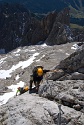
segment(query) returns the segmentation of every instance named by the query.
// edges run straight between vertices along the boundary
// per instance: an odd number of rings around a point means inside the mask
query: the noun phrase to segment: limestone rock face
[[[80,42],[78,41],[83,42],[84,40],[84,30],[77,29],[73,29],[72,32],[73,32],[74,40],[75,41]]]
[[[67,70],[67,72],[73,72],[78,70],[79,69],[84,67],[84,49],[82,50],[81,50],[70,55],[71,56],[65,59],[66,60],[61,61],[59,67],[65,70]]]
[[[72,40],[68,39],[69,36],[70,38],[71,32],[69,27],[70,21],[69,10],[67,8],[63,10],[64,11],[59,12],[56,18],[51,31],[47,39],[46,40],[47,43],[51,45],[54,44],[60,44],[65,43]]]
[[[40,25],[39,26],[35,25],[37,26],[35,30],[32,35],[31,42],[32,44],[36,44],[40,41],[45,41],[52,29],[53,25],[54,22],[57,15],[57,13],[55,11],[53,12],[48,13],[40,22]],[[38,24],[38,23],[37,22],[37,24]]]
[[[83,73],[84,65],[84,49],[83,44],[81,48],[80,46],[80,49],[72,54],[67,58],[61,61],[59,65],[54,68],[58,70],[59,71],[52,73],[50,73],[49,77],[48,75],[48,79],[57,80],[57,79],[62,80],[67,80],[71,79],[72,80],[76,80],[81,79],[79,80],[84,80],[84,71]],[[60,74],[59,79],[57,76]],[[62,72],[60,72],[61,69]]]
[[[58,13],[55,11],[49,13],[44,16],[40,19],[38,19],[38,16],[24,8],[24,7],[18,4],[2,4],[1,7],[0,15],[1,19],[0,24],[0,49],[5,49],[6,52],[8,52],[11,50],[16,48],[16,47],[28,45],[35,45],[42,41],[42,42],[46,41],[46,43],[51,45],[52,44],[58,44],[65,43],[69,41],[68,38],[70,35],[70,30],[68,26],[69,26],[69,11],[68,9],[64,9],[62,12]],[[67,33],[67,29],[69,29],[69,33]],[[41,15],[39,16],[40,18],[41,16]]]
[[[11,4],[5,3],[7,4],[2,4],[0,10],[1,8],[0,15],[0,21],[1,19],[0,24],[0,48],[4,48],[6,51],[7,52],[13,49],[14,49],[19,46],[23,45],[27,45],[29,44],[29,40],[30,40],[28,37],[27,44],[25,39],[24,43],[22,42],[23,40],[27,35],[29,32],[29,37],[31,37],[31,33],[28,31],[32,30],[32,27],[35,28],[34,24],[36,23],[36,19],[33,19],[33,18],[30,11],[29,11],[22,6],[18,4]]]
[[[48,80],[47,82],[45,81],[43,85],[40,86],[39,93],[40,96],[45,97],[52,100],[57,100],[58,102],[62,102],[61,103],[70,107],[74,107],[78,105],[79,105],[78,109],[76,110],[82,110],[80,111],[84,112],[84,108],[83,110],[84,104],[84,93],[83,89],[84,85],[83,80],[79,80],[77,81],[73,80],[69,81],[71,80],[60,81],[56,81]]]
[[[57,102],[50,101],[44,98],[40,97],[39,97],[35,94],[32,95],[27,93],[24,94],[20,96],[13,98],[15,99],[10,99],[9,103],[8,103],[2,107],[0,107],[0,125],[6,124],[7,125],[38,125],[57,125],[59,121],[58,117],[59,109],[58,107],[61,106],[56,103]],[[81,113],[73,109],[62,105],[61,108],[62,109],[64,114],[61,114],[61,123],[64,124],[68,125],[69,124],[75,124],[80,122],[81,119],[81,125],[83,125],[84,123],[84,114]]]

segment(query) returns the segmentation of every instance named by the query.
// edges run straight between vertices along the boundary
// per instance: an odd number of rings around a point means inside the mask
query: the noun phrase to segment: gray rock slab
[[[58,104],[56,102],[48,100],[44,98],[40,97],[36,94],[28,94],[28,92],[24,94],[11,99],[9,101],[7,104],[0,107],[0,119],[1,125],[22,125],[20,124],[25,125],[57,125],[58,121],[58,115],[59,111]],[[84,123],[84,115],[82,113],[75,110],[66,106],[63,106],[62,104],[61,109],[63,110],[64,114],[62,114],[62,123],[66,123],[67,125],[70,124],[71,120],[73,120],[72,124],[73,123],[74,123],[75,120],[75,123],[79,122],[81,118],[81,122],[82,124],[80,125],[83,125]]]

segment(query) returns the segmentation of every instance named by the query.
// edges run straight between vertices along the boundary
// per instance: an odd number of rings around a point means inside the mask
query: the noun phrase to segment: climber
[[[29,90],[29,87],[27,86],[25,87],[18,87],[16,92],[16,96],[19,95],[23,94],[24,93]]]
[[[33,82],[36,88],[37,93],[38,92],[39,86],[41,82],[43,79],[43,75],[51,70],[43,70],[43,67],[41,66],[37,66],[33,69],[32,74],[31,76],[30,74],[30,82],[29,89],[31,92],[32,88],[32,87]]]

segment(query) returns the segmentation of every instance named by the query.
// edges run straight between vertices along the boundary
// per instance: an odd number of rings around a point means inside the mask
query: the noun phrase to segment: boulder
[[[84,65],[84,49],[79,51],[78,51],[72,54],[67,58],[65,60],[61,61],[58,67],[62,68],[63,69],[68,71],[66,72],[73,72],[78,70],[78,69],[83,67]]]
[[[76,81],[74,80],[57,81],[55,81],[49,80],[46,82],[44,82],[44,84],[40,86],[39,92],[39,96],[41,96],[47,98],[51,100],[55,100],[59,102],[61,101],[61,103],[70,107],[74,107],[74,105],[80,105],[80,110],[82,109],[84,112],[83,106],[84,108],[84,102],[83,104],[84,98],[84,91],[82,90],[84,85],[83,81],[81,80]]]
[[[52,74],[52,72],[48,73],[47,78],[47,79],[51,80],[55,80],[60,78],[60,77],[64,76],[65,73],[64,72],[61,68],[60,70],[55,71],[54,70]]]

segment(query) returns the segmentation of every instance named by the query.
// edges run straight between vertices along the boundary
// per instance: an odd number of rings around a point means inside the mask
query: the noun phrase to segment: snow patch
[[[28,50],[32,52],[37,51],[34,49],[32,50]]]
[[[66,53],[67,56],[71,55],[67,53]]]
[[[15,79],[18,80],[20,78],[18,74]]]
[[[27,67],[34,62],[35,57],[39,55],[39,53],[34,53],[36,54],[32,54],[34,55],[29,59],[26,61],[22,62],[22,69],[26,68]]]
[[[48,45],[45,43],[40,46],[45,47]]]
[[[12,92],[6,93],[5,94],[0,96],[0,105],[6,104],[10,98],[16,95],[17,88],[19,87],[23,87],[24,86],[24,82],[20,81],[20,82],[16,84],[18,85],[12,85],[7,87],[12,90]]]
[[[45,58],[45,55],[43,55],[40,59],[36,60],[36,62],[40,61],[44,56]]]
[[[80,47],[76,44],[74,44],[71,48],[71,49],[78,50]]]
[[[7,57],[0,59],[0,64],[3,63],[3,62]]]
[[[21,51],[21,49],[16,49],[18,50],[12,53],[17,53]]]
[[[35,57],[39,55],[39,53],[34,53],[36,54],[32,54],[34,55],[32,56],[27,60],[22,62],[21,60],[18,64],[12,66],[11,69],[7,70],[0,70],[0,78],[5,79],[8,77],[11,77],[11,73],[17,69],[21,67],[23,69],[27,67],[31,64],[32,64],[35,58]]]
[[[20,56],[20,54],[16,54],[15,56]]]

